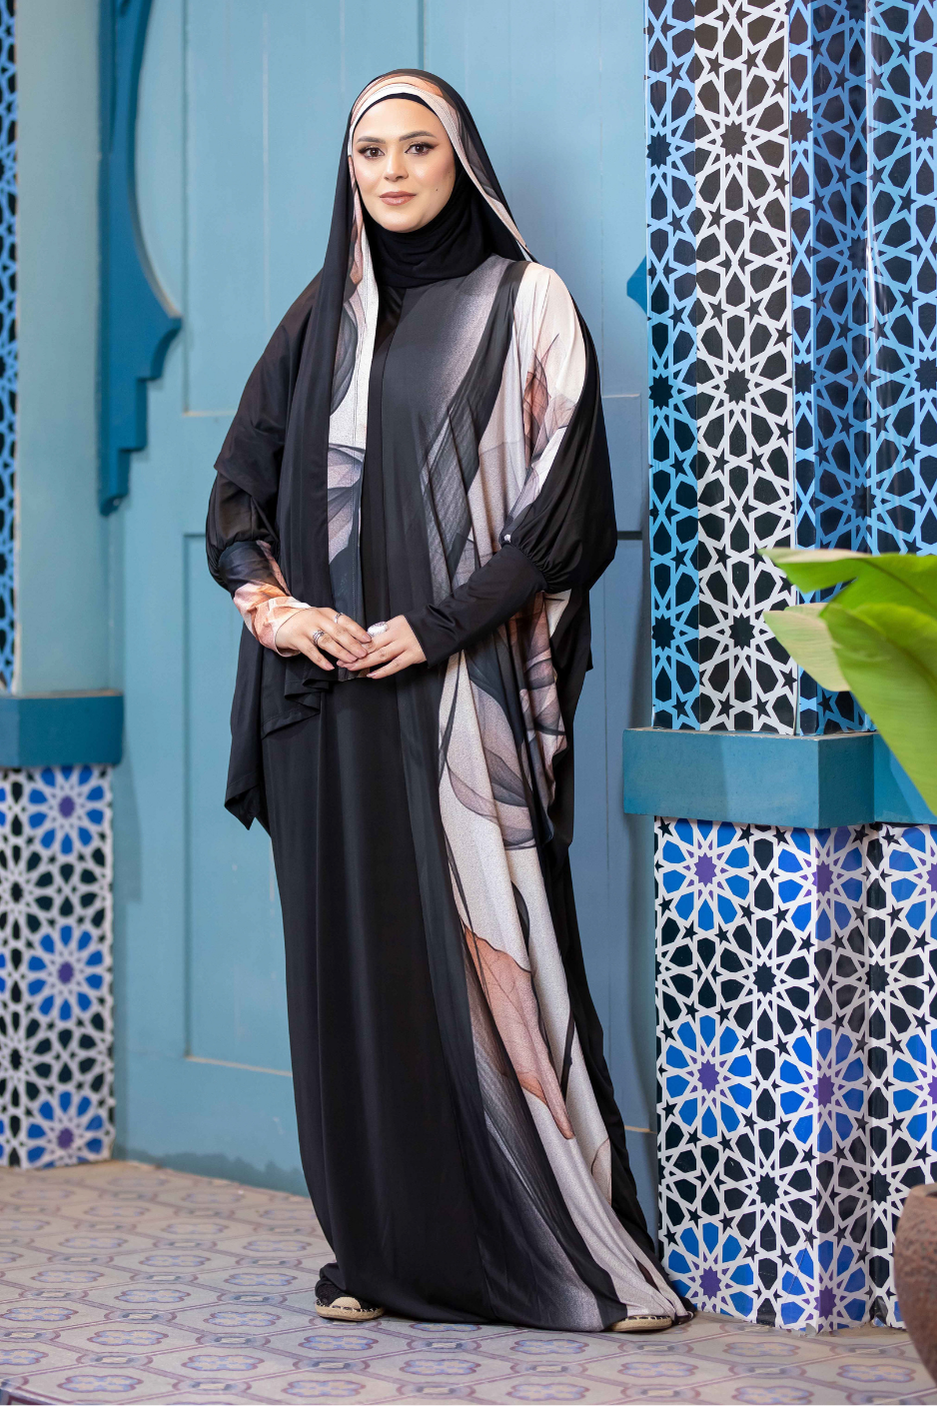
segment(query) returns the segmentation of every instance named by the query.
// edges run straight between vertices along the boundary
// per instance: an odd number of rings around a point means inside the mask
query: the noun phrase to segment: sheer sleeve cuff
[[[406,615],[407,619],[423,650],[428,666],[434,666],[492,631],[523,608],[536,593],[546,588],[544,575],[523,552],[507,542],[495,554],[449,597],[435,605],[428,605]]]
[[[282,657],[293,657],[299,654],[299,650],[292,648],[281,648],[277,643],[277,636],[281,627],[299,611],[311,608],[306,603],[298,601],[291,597],[286,597],[277,602],[271,602],[271,612],[273,617],[272,641],[271,646],[275,652]]]
[[[276,644],[276,634],[280,626],[300,610],[311,608],[306,604],[285,593],[278,587],[269,583],[247,582],[234,592],[234,601],[248,629],[261,644],[284,657],[293,657],[301,651],[293,649],[279,649]]]

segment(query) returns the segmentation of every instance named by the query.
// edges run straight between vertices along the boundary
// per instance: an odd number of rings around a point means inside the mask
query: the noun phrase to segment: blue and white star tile
[[[891,1251],[893,1238],[907,1192],[912,1186],[937,1179],[937,826],[880,825],[869,840],[869,910],[867,916],[869,973],[868,1006],[870,1245],[869,1271],[878,1315],[893,1326],[902,1323],[894,1288]]]
[[[715,1017],[704,1015],[697,1022],[683,1021],[663,1048],[664,1073],[662,1079],[666,1097],[674,1103],[679,1120],[687,1129],[698,1129],[704,1138],[717,1139],[722,1132],[733,1134],[738,1131],[744,1115],[752,1106],[752,1060],[744,1051],[739,1033],[729,1025],[718,1030]]]
[[[8,1078],[0,1085],[1,1165],[57,1166],[109,1155],[112,1140],[113,1086],[111,987],[112,902],[112,848],[109,768],[85,766],[0,771],[0,1055]]]
[[[61,1024],[68,1024],[78,1012],[86,1013],[101,1000],[104,990],[107,967],[106,950],[100,934],[65,923],[54,932],[48,931],[42,934],[26,963],[26,990],[39,1014],[43,1016],[53,1015]]]
[[[746,847],[738,842],[739,828],[728,823],[718,826],[712,823],[675,820],[670,833],[662,839],[661,890],[672,902],[673,910],[683,922],[693,921],[696,928],[708,933],[713,931],[717,923],[733,923],[737,917],[739,901],[749,898],[751,882],[749,873],[750,857]]]
[[[49,1095],[33,1104],[26,1120],[26,1165],[32,1167],[57,1166],[104,1157],[110,1137],[106,1111],[101,1108],[100,1101],[85,1093],[78,1096],[69,1088]]]
[[[105,821],[106,784],[98,768],[87,766],[48,767],[30,775],[34,778],[27,790],[27,825],[38,837],[42,847],[47,850],[54,848],[63,856],[70,856],[80,849],[87,849],[93,845],[95,835],[101,831]]]
[[[725,1234],[717,1221],[703,1221],[699,1227],[687,1226],[679,1234],[667,1258],[667,1268],[679,1293],[695,1304],[706,1303],[709,1311],[716,1311],[747,1319],[752,1318],[754,1306],[753,1291],[755,1279],[754,1266],[741,1241],[735,1234]]]
[[[867,1221],[866,1170],[858,1133],[865,1106],[861,919],[865,889],[862,830],[809,831],[664,820],[657,822],[661,1179],[662,1235],[667,1265],[705,1308],[737,1313],[744,1298],[748,1317],[792,1327],[835,1326],[857,1321],[868,1306],[862,1258]],[[730,1251],[733,1271],[720,1277],[719,1262]]]

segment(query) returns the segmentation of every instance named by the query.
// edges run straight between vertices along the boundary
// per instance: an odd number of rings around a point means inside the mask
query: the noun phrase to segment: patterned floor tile
[[[503,1325],[435,1324],[388,1318],[364,1325],[326,1324],[313,1315],[315,1273],[328,1250],[305,1199],[126,1163],[102,1163],[45,1171],[0,1171],[0,1379],[12,1401],[189,1406],[193,1403],[388,1402],[478,1403],[582,1402],[592,1406],[632,1402],[768,1403],[937,1402],[937,1395],[904,1332],[870,1327],[821,1336],[788,1333],[704,1313],[689,1324],[656,1337],[540,1332]]]

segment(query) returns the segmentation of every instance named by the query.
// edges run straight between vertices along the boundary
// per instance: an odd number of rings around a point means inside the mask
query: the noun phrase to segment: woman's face
[[[355,131],[353,145],[354,172],[365,208],[380,225],[395,232],[413,231],[427,224],[446,204],[454,186],[457,158],[441,122],[429,108],[406,99],[390,98],[373,105],[361,118]]]

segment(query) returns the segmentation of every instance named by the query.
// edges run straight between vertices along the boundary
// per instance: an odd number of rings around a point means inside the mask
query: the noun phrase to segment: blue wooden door
[[[222,808],[239,617],[205,567],[203,526],[214,461],[247,374],[284,310],[315,272],[323,255],[346,110],[366,80],[392,67],[421,65],[448,78],[470,102],[517,218],[537,258],[559,269],[591,326],[600,353],[621,526],[630,535],[595,596],[595,668],[587,683],[578,729],[578,830],[574,857],[585,946],[626,1124],[647,1130],[653,1101],[652,975],[646,837],[622,818],[617,759],[621,728],[644,721],[645,597],[640,529],[643,522],[645,333],[643,313],[626,295],[626,282],[644,256],[641,0],[582,0],[576,7],[526,0],[154,0],[141,81],[137,158],[141,227],[153,265],[184,320],[161,381],[149,390],[149,447],[134,459],[129,498],[111,521],[114,604],[127,708],[127,752],[116,780],[119,1144],[123,1153],[265,1184],[302,1188],[289,1072],[280,923],[269,841],[257,827],[248,835]],[[649,1135],[633,1136],[644,1187],[650,1168]]]

